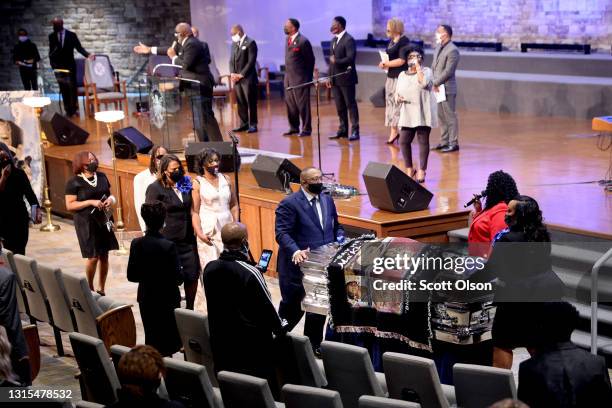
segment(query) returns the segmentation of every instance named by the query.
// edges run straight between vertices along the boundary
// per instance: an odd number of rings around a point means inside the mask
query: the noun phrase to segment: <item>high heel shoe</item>
[[[105,296],[105,292],[102,290],[96,290],[97,293],[101,296]]]
[[[388,139],[386,142],[386,144],[390,145],[394,144],[397,139],[398,141],[399,135],[398,133],[393,139]]]
[[[418,172],[415,172],[416,176],[416,178],[415,178],[418,183],[424,183],[425,181],[426,170],[418,170]]]
[[[406,169],[406,173],[410,178],[414,179],[416,174],[416,170],[408,168]]]

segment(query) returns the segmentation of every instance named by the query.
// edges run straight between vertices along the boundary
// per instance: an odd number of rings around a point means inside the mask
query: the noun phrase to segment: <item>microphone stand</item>
[[[236,197],[236,203],[238,207],[238,221],[242,220],[241,219],[241,212],[239,190],[239,177],[238,173],[239,165],[239,157],[238,148],[239,140],[232,131],[228,131],[227,133],[230,138],[232,142],[233,153],[234,175],[234,180],[235,186],[234,186]]]
[[[340,73],[325,77],[318,78],[311,81],[296,85],[287,87],[285,91],[292,91],[290,90],[298,89],[314,85],[316,90],[316,117],[317,139],[318,160],[319,168],[321,169],[323,176],[330,176],[334,177],[336,173],[327,173],[323,172],[322,162],[321,155],[321,147],[320,124],[319,101],[319,88],[321,83],[326,82],[334,78],[348,74],[353,70],[349,68],[345,71]]]

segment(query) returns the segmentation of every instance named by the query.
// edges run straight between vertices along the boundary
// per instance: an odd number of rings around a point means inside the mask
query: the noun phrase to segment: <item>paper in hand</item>
[[[389,56],[385,51],[379,50],[379,54],[381,59],[381,62],[389,62]],[[385,69],[385,72],[388,72],[388,69]]]
[[[438,92],[433,92],[435,96],[437,104],[438,103],[440,103],[446,101],[446,97],[445,88],[444,84],[440,84],[438,88]]]

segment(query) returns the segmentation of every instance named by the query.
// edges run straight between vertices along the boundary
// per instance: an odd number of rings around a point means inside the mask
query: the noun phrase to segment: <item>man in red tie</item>
[[[311,45],[308,39],[302,35],[299,31],[300,24],[298,20],[291,18],[286,21],[284,31],[287,36],[285,59],[285,70],[284,84],[285,88],[312,81],[315,62],[315,60]],[[295,89],[288,90],[285,95],[289,125],[289,130],[282,135],[289,136],[297,134],[300,136],[310,136],[312,131],[311,124],[310,97],[310,87],[304,87]],[[302,123],[302,128],[300,133],[300,118]]]
[[[82,46],[75,32],[64,29],[62,18],[57,17],[52,20],[53,29],[53,33],[49,34],[49,57],[51,66],[55,71],[55,75],[59,85],[65,110],[67,116],[72,116],[78,114],[78,109],[76,79],[76,63],[74,57],[74,49],[87,58],[93,59],[95,54],[87,52]]]

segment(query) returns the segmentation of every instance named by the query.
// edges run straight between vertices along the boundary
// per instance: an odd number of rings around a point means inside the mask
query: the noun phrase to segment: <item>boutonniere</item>
[[[246,45],[243,45],[242,48],[242,50],[246,50],[247,49]]]
[[[192,188],[192,184],[191,179],[189,176],[184,176],[180,181],[176,183],[176,188],[182,193],[187,193],[191,192]]]
[[[294,52],[299,52],[300,50],[300,48],[298,47],[296,47],[291,50]]]

